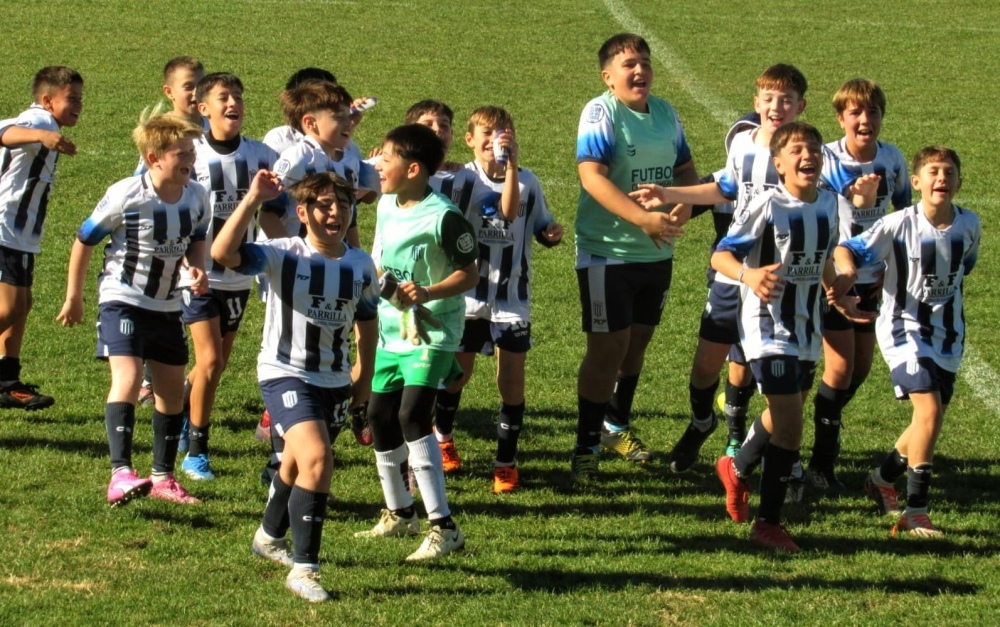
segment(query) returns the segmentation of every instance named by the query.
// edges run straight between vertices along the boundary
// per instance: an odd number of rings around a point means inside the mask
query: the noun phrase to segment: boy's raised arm
[[[280,179],[277,175],[267,170],[262,169],[257,172],[247,193],[218,233],[216,233],[212,244],[211,255],[214,260],[230,269],[236,268],[240,265],[242,260],[239,250],[243,240],[243,236],[258,208],[266,201],[277,197],[283,191]]]

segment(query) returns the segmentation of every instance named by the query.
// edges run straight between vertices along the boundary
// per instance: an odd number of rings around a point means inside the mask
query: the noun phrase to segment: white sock
[[[445,495],[444,476],[440,449],[433,435],[429,435],[416,441],[408,442],[409,452],[409,463],[415,475],[429,519],[433,520],[446,517],[450,514]]]
[[[391,510],[402,509],[413,505],[413,499],[407,488],[406,483],[401,472],[403,462],[407,460],[407,448],[405,444],[389,452],[375,452],[378,472],[387,508]]]
[[[433,432],[437,442],[442,443],[450,441],[453,439],[453,435],[451,433],[447,434],[444,434],[440,432],[435,428]]]

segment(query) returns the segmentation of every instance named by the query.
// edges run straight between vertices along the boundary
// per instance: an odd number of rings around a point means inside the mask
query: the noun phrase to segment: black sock
[[[0,357],[0,381],[19,381],[20,379],[21,364],[19,357]]]
[[[752,425],[745,440],[734,459],[734,466],[739,476],[744,478],[749,476],[759,463],[770,440],[771,434],[765,429],[761,417],[757,417]]]
[[[616,382],[615,390],[607,408],[605,420],[611,424],[624,428],[629,426],[632,407],[640,375],[619,375]]]
[[[821,382],[814,398],[814,444],[809,464],[809,469],[832,469],[839,454],[840,448],[840,436],[842,409],[846,391],[837,390],[828,386],[825,382]]]
[[[153,457],[152,470],[156,473],[172,473],[175,466],[180,436],[184,418],[184,414],[164,415],[154,409],[153,416]]]
[[[518,441],[522,426],[525,406],[523,402],[517,405],[501,404],[498,420],[497,432],[498,436],[498,443],[496,461],[503,463],[514,463],[517,450]]]
[[[880,475],[883,480],[889,483],[894,483],[907,471],[907,458],[902,456],[896,449],[894,449],[884,460],[879,470]]]
[[[601,430],[608,404],[592,402],[578,395],[578,422],[576,447],[581,448],[593,448],[599,446]]]
[[[275,474],[272,481],[262,523],[263,531],[273,538],[284,538],[289,528],[289,503],[292,487],[284,483],[279,475]]]
[[[210,424],[203,427],[196,427],[192,422],[188,429],[189,439],[189,446],[188,455],[192,457],[200,455],[208,456],[208,445]]]
[[[924,463],[915,467],[907,468],[907,502],[906,504],[908,508],[926,508],[928,504],[928,496],[933,468],[931,463]]]
[[[754,392],[754,383],[741,387],[733,385],[727,381],[725,385],[725,399],[724,408],[729,438],[735,441],[741,442],[745,440],[747,435],[746,422],[750,400]]]
[[[689,383],[689,394],[690,404],[694,420],[699,421],[704,421],[710,419],[714,414],[714,408],[715,398],[719,383],[718,378],[713,384],[706,388],[700,389]]]
[[[457,529],[457,525],[454,522],[450,515],[439,519],[429,520],[428,522],[430,527],[438,526],[442,529],[449,530],[453,530]]]
[[[415,509],[413,505],[407,507],[394,510],[392,510],[394,514],[401,518],[408,519],[413,517],[415,513]]]
[[[443,390],[438,390],[435,403],[435,425],[437,432],[446,435],[453,433],[455,419],[462,395],[462,389],[454,393]]]
[[[310,491],[297,486],[293,486],[288,500],[288,511],[294,551],[293,557],[295,564],[319,564],[319,553],[322,539],[323,523],[326,512],[328,494]]]
[[[109,445],[112,471],[119,467],[132,467],[132,455],[133,433],[135,421],[135,406],[127,402],[112,402],[105,405],[105,421]]]
[[[788,486],[794,464],[799,460],[799,451],[784,449],[768,443],[764,451],[761,477],[760,502],[757,519],[775,524],[780,522],[781,509],[784,503]]]

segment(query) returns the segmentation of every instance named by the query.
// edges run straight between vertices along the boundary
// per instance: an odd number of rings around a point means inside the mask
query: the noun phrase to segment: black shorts
[[[634,323],[655,326],[659,324],[669,291],[672,274],[672,258],[660,261],[644,263],[629,263],[613,265],[596,265],[577,269],[582,315],[582,327],[585,332],[613,332],[626,329]]]
[[[908,399],[910,393],[925,392],[940,392],[942,405],[948,405],[954,393],[956,373],[943,369],[932,359],[928,357],[919,357],[897,366],[891,370],[891,378],[896,398],[900,400]]]
[[[522,321],[510,322],[494,322],[484,319],[465,320],[465,327],[457,353],[477,353],[488,356],[494,355],[495,346],[506,352],[513,353],[525,353],[532,347],[531,336],[531,323]]]
[[[839,331],[852,330],[863,333],[875,333],[875,321],[864,323],[854,323],[843,316],[835,307],[830,306],[824,297],[823,306],[823,330]],[[860,297],[858,309],[865,312],[878,312],[879,310],[882,292],[881,288],[874,284],[856,284],[853,293]]]
[[[183,323],[180,318],[180,312],[156,312],[120,302],[108,302],[100,305],[97,328],[98,338],[96,356],[100,359],[116,356],[138,357],[172,366],[185,366],[188,361],[188,350]]]
[[[186,288],[182,293],[182,319],[185,324],[190,324],[215,318],[220,318],[220,328],[223,335],[234,333],[239,330],[249,296],[250,290],[238,290],[234,291],[211,289],[201,295],[196,295]]]
[[[816,363],[811,361],[800,361],[797,356],[780,355],[751,360],[750,367],[758,385],[759,392],[764,395],[780,395],[801,393],[812,388],[816,370]]]
[[[702,313],[699,337],[708,341],[719,344],[734,345],[739,343],[739,314],[740,286],[717,282],[712,283],[705,308]]]
[[[350,400],[350,385],[336,388],[324,388],[309,384],[295,377],[285,377],[263,381],[259,383],[266,409],[270,415],[272,430],[282,437],[294,424],[314,420],[322,421],[329,426],[339,426],[344,424],[348,415]]]
[[[0,282],[12,285],[16,287],[32,288],[35,260],[35,254],[0,246]]]

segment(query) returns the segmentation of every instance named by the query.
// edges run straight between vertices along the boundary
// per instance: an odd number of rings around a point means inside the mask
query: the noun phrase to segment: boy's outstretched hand
[[[83,300],[67,298],[64,303],[59,314],[56,316],[56,321],[61,323],[62,327],[72,327],[83,321]]]
[[[742,282],[748,286],[762,302],[769,303],[780,296],[786,281],[776,273],[781,266],[781,262],[757,268],[746,268],[743,273]]]
[[[842,315],[853,323],[862,324],[869,323],[875,320],[877,316],[877,312],[868,312],[860,310],[857,306],[860,301],[860,297],[848,294],[846,294],[830,301]]]
[[[63,135],[55,131],[45,131],[40,143],[46,148],[68,156],[72,156],[76,155],[77,151],[75,144]]]
[[[647,210],[651,210],[672,204],[667,197],[667,188],[656,184],[644,184],[639,184],[639,189],[631,192],[627,195]]]
[[[564,230],[561,224],[553,222],[548,225],[542,234],[545,240],[553,244],[559,243],[562,239],[564,235]]]
[[[270,200],[278,197],[284,189],[280,178],[277,174],[265,169],[260,169],[256,174],[251,184],[249,193],[253,194],[263,201]]]
[[[863,207],[868,208],[873,207],[877,199],[877,193],[881,177],[877,174],[872,173],[860,176],[849,186],[848,190],[851,195],[856,196],[861,196],[864,200]],[[855,203],[858,207],[862,206]]]

